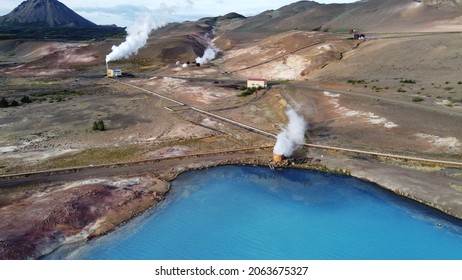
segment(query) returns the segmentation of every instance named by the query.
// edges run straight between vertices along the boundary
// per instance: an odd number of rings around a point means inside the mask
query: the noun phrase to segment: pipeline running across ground
[[[208,155],[213,155],[239,152],[254,151],[258,149],[269,149],[274,147],[272,146],[264,146],[258,147],[236,149],[193,154],[180,156],[148,159],[144,160],[124,162],[118,162],[106,164],[86,166],[81,166],[58,169],[20,173],[14,174],[0,175],[0,180],[3,181],[20,177],[25,177],[38,174],[43,175],[49,174],[50,176],[57,173],[72,172],[76,172],[80,170],[95,168],[114,167],[151,163],[157,161],[169,159],[178,159],[192,157],[198,157]],[[320,149],[328,151],[342,152],[357,155],[361,155],[394,159],[417,162],[424,164],[429,164],[440,165],[448,167],[462,168],[462,162],[440,160],[400,155],[353,149],[322,145],[305,143],[303,146],[310,148]],[[239,127],[266,137],[276,139],[277,135],[252,126],[248,125],[242,123],[198,108],[190,106],[181,102],[154,92],[119,80],[114,80],[123,84],[152,94],[160,98],[167,100],[195,111],[209,116]]]
[[[68,173],[73,172],[77,172],[88,169],[105,168],[110,168],[128,166],[140,165],[147,164],[160,161],[181,159],[197,157],[202,157],[215,155],[236,153],[243,152],[250,152],[259,150],[263,150],[272,149],[274,146],[259,146],[257,147],[252,147],[233,149],[200,153],[189,154],[169,157],[159,157],[141,160],[128,161],[94,165],[82,166],[54,169],[45,170],[3,175],[0,175],[0,182],[23,177],[27,177],[35,175],[47,175],[51,176],[57,174]],[[0,188],[3,188],[4,186],[0,184]]]
[[[330,150],[340,152],[345,152],[360,155],[372,156],[390,158],[424,163],[429,164],[434,164],[443,165],[451,167],[462,167],[462,162],[439,160],[416,157],[407,156],[394,154],[382,153],[377,152],[330,146],[321,145],[305,143],[304,146],[310,148],[314,148],[326,150]],[[128,86],[136,88],[173,102],[177,104],[180,104],[192,110],[226,122],[237,126],[258,134],[268,137],[273,138],[277,138],[277,135],[260,129],[213,113],[194,107],[188,105],[181,102],[164,96],[158,93],[145,89],[133,85],[128,83],[117,80],[118,82]]]

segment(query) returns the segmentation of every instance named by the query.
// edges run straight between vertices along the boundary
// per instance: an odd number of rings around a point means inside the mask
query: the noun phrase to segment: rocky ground
[[[0,95],[10,102],[17,99],[19,105],[0,109],[0,175],[81,166],[87,168],[68,177],[64,174],[48,175],[40,180],[33,176],[24,179],[2,180],[0,196],[0,255],[4,258],[36,258],[65,243],[103,233],[161,200],[166,190],[166,182],[184,170],[230,162],[268,164],[272,152],[219,154],[207,157],[195,157],[196,154],[274,145],[274,138],[260,135],[191,109],[198,108],[276,134],[287,121],[284,112],[288,104],[293,107],[310,123],[305,139],[310,143],[456,161],[462,161],[462,132],[460,128],[462,91],[458,46],[459,38],[450,34],[380,34],[364,42],[349,40],[348,35],[293,31],[268,37],[260,42],[233,42],[217,35],[216,44],[229,46],[213,64],[183,68],[175,64],[176,59],[165,56],[164,61],[148,62],[140,59],[149,55],[149,47],[143,50],[137,59],[113,63],[130,74],[118,80],[103,78],[106,69],[103,58],[112,42],[66,43],[38,42],[1,42]],[[354,176],[375,182],[393,191],[423,202],[458,217],[462,217],[462,210],[458,203],[462,193],[462,169],[360,157],[316,150],[302,151],[301,158],[313,158],[316,167],[325,170],[347,170]],[[158,165],[140,165],[140,169],[100,168],[95,165],[186,155],[191,157],[167,161],[158,161]],[[270,88],[244,97],[240,88],[248,77],[270,78]],[[93,131],[93,122],[104,120],[106,131]],[[184,105],[160,98],[157,94],[176,100]],[[19,101],[26,96],[31,99],[31,103]]]

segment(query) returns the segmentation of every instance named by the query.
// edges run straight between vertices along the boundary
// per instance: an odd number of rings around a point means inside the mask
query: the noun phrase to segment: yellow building
[[[122,74],[121,69],[116,68],[114,69],[107,69],[107,77],[112,77],[116,78],[117,77],[122,76]]]

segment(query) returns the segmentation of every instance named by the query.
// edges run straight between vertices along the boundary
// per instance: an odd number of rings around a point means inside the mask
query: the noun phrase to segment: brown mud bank
[[[7,198],[3,193],[0,203],[4,205],[0,209],[0,259],[35,259],[47,254],[62,245],[103,234],[162,200],[169,188],[167,183],[156,178],[144,176],[146,177],[92,179],[76,181],[71,183],[57,183],[41,186],[37,189],[32,187],[14,191]]]
[[[51,183],[44,183],[39,176],[28,178],[15,178],[17,184],[0,190],[0,236],[0,259],[37,259],[64,245],[92,238],[104,234],[159,203],[169,190],[169,182],[185,171],[231,164],[268,166],[271,162],[271,155],[269,151],[257,150],[227,154],[195,156],[178,159],[167,159],[135,165],[108,168],[99,167],[62,174],[44,174]],[[462,169],[414,164],[376,159],[355,157],[319,150],[310,149],[298,154],[294,159],[277,167],[309,169],[349,175],[375,183],[384,188],[438,209],[455,217],[462,218]],[[33,182],[42,182],[38,185]]]

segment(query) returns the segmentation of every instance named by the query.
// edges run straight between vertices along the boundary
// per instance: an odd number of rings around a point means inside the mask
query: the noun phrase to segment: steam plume
[[[291,156],[294,150],[304,143],[304,135],[307,128],[307,124],[303,117],[297,114],[295,110],[289,107],[286,111],[286,114],[289,120],[287,126],[283,128],[281,132],[278,134],[276,143],[274,149],[274,154],[283,155],[287,157]]]
[[[145,14],[139,17],[134,23],[127,27],[127,36],[125,41],[118,46],[112,46],[112,52],[106,56],[106,64],[110,61],[118,60],[123,58],[127,58],[132,55],[137,53],[139,49],[143,47],[146,43],[149,35],[152,30],[160,27],[166,23],[166,13],[168,12],[168,8],[160,7],[158,12],[154,13]],[[156,21],[153,20],[156,18]]]
[[[215,45],[210,38],[211,37],[207,34],[205,38],[208,45],[208,46],[204,52],[203,56],[201,57],[197,57],[195,60],[196,63],[202,64],[206,64],[212,60],[215,59],[220,50]]]

